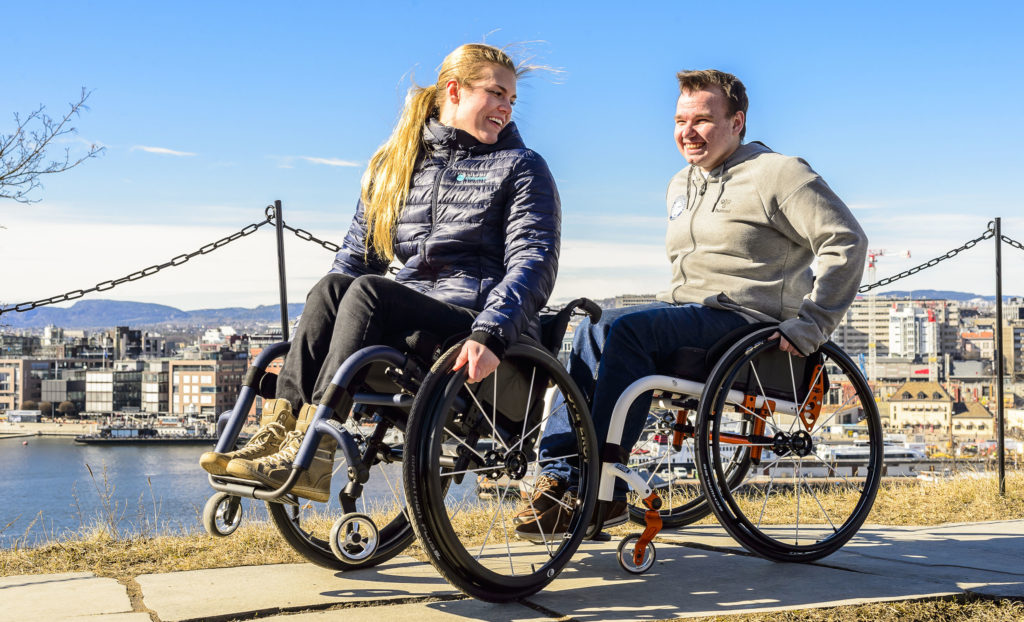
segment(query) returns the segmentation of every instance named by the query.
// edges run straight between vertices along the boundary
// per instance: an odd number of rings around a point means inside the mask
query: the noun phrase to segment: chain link
[[[865,293],[873,289],[890,284],[896,281],[913,275],[923,270],[934,266],[941,262],[954,257],[963,251],[972,248],[983,240],[992,238],[996,234],[990,229],[978,237],[965,243],[965,244],[929,261],[909,269],[893,276],[884,278],[874,283],[862,286],[858,289],[858,293]]]
[[[313,242],[332,252],[337,253],[342,247],[332,242],[326,240],[322,240],[316,237],[311,233],[304,229],[292,227],[282,220],[282,227],[292,232],[300,239]],[[267,222],[273,222],[275,219],[275,207],[272,205],[267,207],[265,211],[267,218]]]
[[[1020,250],[1024,251],[1024,244],[1012,239],[1005,235],[1001,235],[1001,241],[1011,246]]]
[[[72,290],[65,293],[33,301],[20,303],[13,306],[0,308],[0,315],[10,312],[25,312],[39,307],[78,299],[89,293],[107,291],[127,282],[135,281],[155,274],[166,268],[180,266],[196,256],[207,254],[241,238],[250,235],[263,226],[271,223],[269,218],[263,222],[253,223],[230,235],[203,246],[191,253],[181,254],[164,263],[153,265],[116,279],[103,281],[89,288]]]

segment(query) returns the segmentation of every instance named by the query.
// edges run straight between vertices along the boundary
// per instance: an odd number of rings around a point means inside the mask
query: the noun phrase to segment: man
[[[659,363],[681,347],[708,348],[732,329],[754,321],[779,321],[780,349],[800,357],[814,351],[825,342],[854,299],[863,271],[867,240],[850,211],[804,160],[775,153],[760,142],[744,143],[748,102],[744,85],[734,76],[717,70],[680,71],[674,135],[678,149],[688,163],[669,183],[667,195],[668,224],[665,248],[673,269],[670,290],[661,293],[657,304],[606,311],[599,324],[582,323],[576,333],[568,369],[590,401],[599,447],[607,436],[612,410],[620,394],[636,379],[659,372]],[[564,516],[555,500],[573,489],[573,473],[555,462],[538,479],[533,498],[516,517],[518,536],[536,541],[541,533],[559,533]],[[640,399],[629,410],[621,446],[626,451],[640,438],[650,401]],[[541,453],[557,457],[564,427],[555,422],[545,436]],[[605,512],[612,524],[626,520],[625,488],[616,488],[616,499]],[[810,270],[815,259],[817,278]]]

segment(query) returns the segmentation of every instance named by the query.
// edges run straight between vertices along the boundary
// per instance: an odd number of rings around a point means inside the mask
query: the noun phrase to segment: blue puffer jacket
[[[395,280],[437,299],[478,311],[471,338],[486,345],[499,356],[525,331],[536,336],[538,314],[551,293],[556,278],[560,241],[560,202],[553,178],[542,156],[526,148],[513,122],[504,127],[494,145],[482,144],[466,132],[443,125],[431,118],[422,130],[426,148],[414,172],[407,202],[399,218],[394,245],[396,258],[404,264]],[[387,262],[365,247],[366,231],[363,207],[361,202],[331,270],[353,276],[385,273]]]

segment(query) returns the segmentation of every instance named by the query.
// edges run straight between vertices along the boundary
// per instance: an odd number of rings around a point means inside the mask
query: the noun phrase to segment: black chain
[[[331,252],[337,253],[342,247],[332,242],[326,240],[322,240],[316,237],[311,233],[303,229],[292,227],[282,220],[282,227],[291,231],[298,237],[303,240],[313,242],[320,245]],[[275,218],[274,206],[272,205],[267,207],[265,211],[267,218],[267,222],[273,222]]]
[[[893,276],[884,278],[874,283],[862,286],[858,290],[859,293],[864,293],[876,288],[887,285],[898,280],[915,274],[925,269],[930,268],[945,260],[954,257],[963,251],[972,248],[980,242],[980,241],[994,237],[994,231],[990,229],[978,237],[965,243],[965,244],[927,262],[914,267]]]
[[[1024,250],[1024,244],[1012,239],[1005,235],[1001,235],[1001,241],[1019,250]]]
[[[261,227],[271,223],[269,218],[263,222],[253,223],[230,235],[208,244],[191,253],[181,254],[164,263],[153,265],[120,278],[101,282],[90,288],[74,290],[47,298],[17,304],[13,306],[0,308],[0,315],[13,311],[18,312],[25,312],[39,307],[77,299],[89,293],[106,291],[124,283],[141,279],[157,273],[166,268],[179,266],[187,262],[194,257],[207,254],[241,238],[252,234]]]

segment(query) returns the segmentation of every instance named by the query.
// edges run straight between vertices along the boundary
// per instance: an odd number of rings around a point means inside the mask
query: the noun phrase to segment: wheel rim
[[[705,452],[712,467],[701,465],[701,476],[710,475],[709,491],[722,524],[746,547],[768,557],[814,559],[831,553],[851,538],[867,517],[881,478],[883,454],[881,427],[872,393],[857,368],[843,352],[829,342],[819,351],[822,366],[803,369],[808,361],[778,352],[776,342],[766,340],[762,333],[733,348],[730,353],[746,349],[729,364],[729,353],[712,374],[705,396],[711,395],[711,415],[701,412],[709,420],[710,451]],[[722,484],[728,480],[719,463],[730,444],[730,430],[744,425],[749,430],[759,423],[765,427],[761,435],[746,434],[751,451],[761,450],[760,464],[752,465],[747,479],[737,488]],[[745,380],[748,391],[761,398],[790,401],[802,405],[814,402],[814,394],[801,388],[819,379],[824,390],[818,416],[787,414],[772,408],[761,409],[731,397],[723,388]],[[859,423],[862,444],[854,444],[843,435]]]
[[[443,390],[429,407],[431,414],[425,433],[424,449],[428,464],[422,474],[429,509],[418,515],[429,534],[444,550],[434,561],[448,566],[467,583],[499,589],[535,591],[555,576],[578,546],[593,508],[592,486],[596,472],[588,458],[593,452],[593,438],[577,433],[575,449],[563,455],[539,457],[538,448],[544,424],[553,416],[567,412],[571,422],[591,431],[590,422],[576,406],[581,402],[577,392],[564,400],[565,387],[544,391],[550,377],[559,378],[547,362],[517,356],[511,350],[495,374],[481,385],[466,385],[464,372],[450,372]],[[539,546],[516,537],[513,515],[522,508],[521,491],[532,497],[532,479],[544,465],[561,458],[577,465],[580,473],[579,487],[585,494],[551,500],[567,515],[567,528],[556,533],[539,532]],[[518,389],[527,397],[510,407],[502,398]],[[481,499],[473,481],[479,479],[492,493]],[[453,482],[447,494],[443,494],[445,482]],[[530,416],[504,416],[517,411]]]

